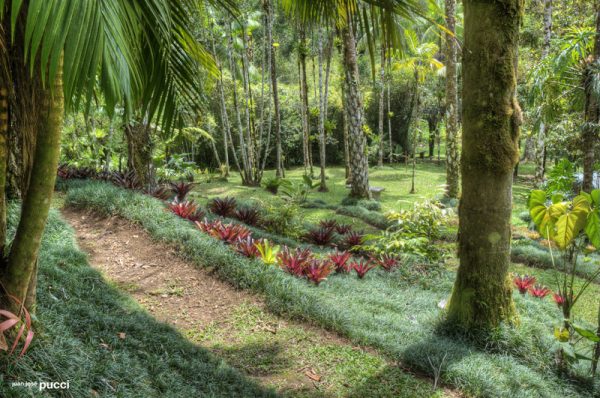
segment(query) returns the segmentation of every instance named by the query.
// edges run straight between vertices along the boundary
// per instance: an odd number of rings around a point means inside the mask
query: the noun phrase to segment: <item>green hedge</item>
[[[155,199],[106,184],[91,182],[85,186],[69,190],[66,200],[67,205],[112,215],[118,215],[141,225],[156,239],[175,245],[181,254],[199,266],[212,268],[215,273],[235,286],[263,293],[271,311],[309,320],[345,335],[357,343],[374,346],[393,358],[401,361],[416,371],[433,374],[433,367],[440,367],[443,381],[459,388],[469,395],[503,397],[538,397],[591,396],[589,381],[586,390],[581,381],[571,384],[557,377],[554,371],[552,326],[558,317],[558,310],[550,303],[515,294],[515,300],[521,315],[521,326],[517,329],[501,330],[497,335],[493,353],[481,350],[467,342],[447,337],[439,332],[443,312],[437,304],[449,296],[454,274],[449,272],[435,280],[424,280],[419,283],[407,283],[401,272],[387,273],[377,270],[368,274],[363,281],[352,275],[333,275],[327,281],[316,287],[272,267],[266,267],[260,261],[247,259],[234,253],[220,242],[198,231],[189,223],[163,210],[163,205]]]

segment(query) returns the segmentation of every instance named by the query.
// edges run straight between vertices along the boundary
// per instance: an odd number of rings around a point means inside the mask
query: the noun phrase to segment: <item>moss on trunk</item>
[[[469,0],[464,2],[465,20],[463,59],[463,129],[461,166],[462,176],[462,193],[459,210],[459,250],[460,264],[448,310],[448,319],[463,329],[490,329],[504,322],[514,322],[516,316],[508,273],[510,257],[512,194],[512,173],[518,158],[518,141],[521,112],[515,97],[516,85],[516,68],[519,28],[523,6],[523,0],[483,1]]]
[[[127,142],[128,152],[128,159],[127,161],[128,169],[134,171],[139,182],[144,186],[152,185],[153,181],[152,164],[152,141],[150,133],[150,126],[146,123],[142,122],[135,124],[129,124],[125,126],[125,134]]]

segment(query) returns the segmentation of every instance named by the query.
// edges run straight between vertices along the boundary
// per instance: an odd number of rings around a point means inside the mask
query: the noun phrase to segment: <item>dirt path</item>
[[[127,292],[156,318],[176,327],[191,340],[209,349],[235,367],[264,385],[274,387],[284,395],[299,397],[362,396],[356,389],[358,381],[367,384],[376,383],[385,387],[378,393],[373,389],[373,396],[420,396],[429,389],[432,381],[411,375],[395,364],[389,362],[372,350],[356,346],[347,340],[322,329],[276,317],[268,312],[262,299],[247,291],[237,290],[213,276],[206,270],[195,267],[179,258],[172,248],[154,241],[139,227],[119,218],[103,218],[70,209],[63,209],[62,214],[75,230],[79,246],[88,253],[90,265],[102,272],[108,280]],[[449,391],[437,390],[436,395],[456,395]]]

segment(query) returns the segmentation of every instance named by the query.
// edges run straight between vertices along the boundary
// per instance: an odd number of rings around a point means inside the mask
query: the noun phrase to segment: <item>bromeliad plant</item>
[[[187,201],[179,202],[176,200],[173,202],[168,204],[169,209],[175,214],[180,217],[194,222],[198,221],[204,217],[204,212],[198,208],[198,205],[192,201]]]
[[[336,232],[340,235],[344,235],[350,233],[352,230],[352,226],[348,224],[339,224],[335,226],[335,228]]]
[[[256,226],[259,222],[260,218],[260,214],[259,210],[255,207],[246,206],[240,208],[236,210],[234,214],[237,219],[244,223],[252,226]]]
[[[341,242],[341,246],[349,250],[353,251],[358,249],[364,242],[364,235],[360,232],[353,231],[343,236]]]
[[[592,341],[596,331],[584,329],[573,324],[572,312],[573,308],[587,288],[600,274],[600,267],[594,272],[584,277],[584,282],[578,289],[575,281],[579,254],[585,252],[589,242],[596,249],[600,248],[600,190],[593,190],[590,194],[582,192],[571,200],[567,200],[560,194],[556,194],[549,198],[545,191],[535,190],[530,194],[529,205],[530,215],[540,235],[547,240],[554,268],[558,268],[554,260],[552,242],[558,249],[564,265],[557,271],[556,294],[561,297],[560,304],[563,315],[563,326],[554,331],[558,340],[563,343],[561,351],[567,356],[569,361],[574,361],[582,357],[578,354],[574,354],[573,347],[575,334]]]
[[[235,210],[237,205],[236,199],[232,197],[226,197],[224,198],[215,198],[210,202],[209,207],[210,211],[213,213],[223,217],[227,217],[232,216]]]
[[[20,358],[26,353],[31,342],[34,336],[30,314],[17,298],[11,295],[7,295],[7,298],[11,301],[16,304],[16,307],[21,309],[19,315],[7,310],[0,309],[0,350],[7,352],[8,356],[12,355],[20,342],[24,341],[19,356]],[[9,350],[9,341],[7,341],[7,337],[13,340]],[[7,333],[10,329],[15,329],[17,333]]]
[[[263,262],[267,265],[271,265],[277,263],[277,254],[279,253],[280,247],[277,245],[273,245],[269,240],[263,239],[263,240],[256,242],[255,245],[258,251]]]
[[[546,297],[547,295],[551,293],[551,290],[545,286],[544,286],[537,284],[529,288],[529,291],[532,296],[536,298],[542,299]]]
[[[172,198],[172,194],[170,190],[163,186],[158,185],[158,186],[149,187],[144,190],[144,193],[160,200],[165,201],[166,201]]]
[[[353,262],[350,265],[351,267],[356,273],[359,279],[363,279],[366,274],[371,270],[376,267],[376,264],[366,260],[361,260]]]
[[[308,231],[305,235],[305,239],[312,244],[325,246],[330,244],[332,242],[334,235],[333,229],[330,229],[321,227],[321,228],[312,229]]]
[[[232,244],[241,239],[247,239],[250,235],[250,231],[244,226],[237,224],[224,224],[219,220],[211,222],[205,220],[202,222],[196,222],[196,226],[202,231],[228,244]]]
[[[187,183],[182,181],[180,182],[171,182],[169,183],[171,191],[176,195],[176,199],[181,202],[182,200],[183,202],[190,191],[191,191],[193,187],[193,183]]]
[[[244,239],[238,239],[233,246],[236,251],[246,257],[251,258],[256,258],[261,256],[261,254],[257,247],[257,243],[250,235]]]
[[[300,277],[304,276],[304,270],[312,256],[312,253],[310,249],[304,249],[298,248],[294,250],[284,247],[282,251],[278,253],[277,258],[277,262],[280,267],[285,271],[295,276]]]
[[[522,275],[518,275],[514,277],[513,282],[517,288],[519,290],[520,294],[525,295],[531,287],[535,284],[536,280],[537,279],[533,276],[526,275],[520,276]]]
[[[382,267],[385,271],[390,272],[394,269],[399,266],[399,262],[397,257],[387,254],[383,254],[377,257],[371,256],[370,258],[371,262],[378,265]]]
[[[334,267],[328,259],[314,259],[314,258],[309,261],[307,265],[304,269],[304,274],[308,280],[312,282],[318,286],[322,281],[326,280],[328,275],[333,271]]]
[[[333,264],[337,273],[348,273],[351,269],[349,261],[351,257],[351,253],[347,252],[341,252],[337,251],[330,254],[329,259]]]
[[[336,220],[334,219],[328,219],[324,220],[320,220],[319,224],[321,228],[334,230],[337,228],[338,224]]]

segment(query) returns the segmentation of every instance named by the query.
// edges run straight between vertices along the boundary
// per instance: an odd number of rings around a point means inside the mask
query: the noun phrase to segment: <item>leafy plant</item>
[[[259,210],[255,207],[245,206],[238,209],[234,212],[235,217],[239,220],[246,224],[253,226],[258,225],[260,218],[260,214]]]
[[[306,202],[308,198],[309,193],[315,189],[320,186],[320,182],[313,182],[310,176],[303,175],[303,180],[299,183],[291,183],[281,186],[281,190],[284,197],[290,201],[297,204],[301,204]]]
[[[340,252],[336,250],[335,252],[329,255],[329,259],[335,267],[336,272],[341,273],[348,273],[351,269],[349,261],[351,257],[351,253],[347,252]]]
[[[352,231],[352,226],[348,224],[339,224],[335,226],[335,231],[340,235],[344,235]]]
[[[210,202],[209,207],[210,211],[220,216],[224,217],[228,217],[234,214],[237,204],[236,199],[232,197],[227,197],[223,198],[215,198]]]
[[[333,271],[333,267],[329,260],[316,259],[312,258],[308,263],[304,269],[304,274],[308,280],[312,282],[318,286],[322,281],[326,280],[328,275]]]
[[[196,222],[196,224],[199,229],[224,242],[230,244],[234,243],[238,240],[243,240],[250,236],[250,231],[244,226],[237,224],[224,224],[220,221],[216,221],[214,222]]]
[[[304,275],[304,269],[308,263],[311,258],[312,253],[309,249],[305,249],[297,248],[293,250],[285,246],[282,251],[277,254],[277,262],[280,267],[287,272],[293,275],[300,277]]]
[[[126,189],[139,190],[143,188],[143,187],[136,174],[133,170],[125,173],[113,172],[112,177],[112,182],[116,185]]]
[[[371,270],[376,267],[376,264],[374,264],[370,261],[361,259],[362,260],[352,262],[350,265],[351,269],[353,269],[356,273],[359,279],[363,279],[366,274]]]
[[[170,210],[175,214],[182,218],[187,219],[191,221],[198,221],[204,217],[205,213],[199,209],[197,204],[192,201],[187,201],[179,202],[176,200],[173,202],[168,204]]]
[[[399,262],[397,258],[388,254],[383,254],[379,256],[371,256],[370,258],[371,262],[380,266],[386,271],[390,272],[395,268],[399,266]]]
[[[575,168],[572,162],[565,158],[562,158],[548,173],[548,177],[546,185],[546,192],[551,195],[558,194],[568,196],[572,196],[576,180],[575,173]]]
[[[160,185],[147,188],[144,191],[146,194],[154,197],[160,200],[166,201],[170,199],[171,199],[172,195],[170,190],[163,186]]]
[[[552,291],[545,286],[544,286],[537,284],[529,288],[529,291],[532,296],[541,299],[545,297],[552,292]]]
[[[251,258],[258,258],[261,254],[257,246],[256,241],[250,236],[245,237],[247,238],[242,239],[238,239],[233,246],[236,251],[246,257]]]
[[[268,265],[276,264],[277,260],[277,255],[279,251],[280,247],[278,245],[274,245],[268,240],[264,239],[254,244],[259,252],[263,262]]]
[[[20,341],[23,340],[23,345],[18,357],[21,357],[26,353],[30,344],[33,339],[34,335],[31,322],[31,317],[28,311],[17,298],[11,295],[7,295],[8,299],[21,309],[18,315],[6,309],[0,309],[0,319],[4,318],[0,324],[0,350],[7,351],[9,356],[14,353]],[[8,331],[13,328],[17,329],[16,334],[4,334]],[[6,340],[8,336],[8,340],[12,339],[12,343],[9,350],[9,341]]]
[[[362,245],[364,242],[364,236],[361,232],[352,231],[343,236],[341,243],[342,246],[350,250],[356,250],[357,247]]]
[[[335,230],[338,225],[337,221],[334,219],[327,219],[325,220],[321,220],[319,223],[319,224],[321,228]]]
[[[179,182],[170,182],[169,184],[172,192],[175,194],[178,201],[183,201],[188,194],[192,189],[193,187],[193,183],[188,183],[181,181]]]
[[[333,229],[321,228],[312,229],[308,231],[305,235],[305,239],[309,242],[314,244],[323,246],[327,245],[331,243],[333,239]]]
[[[279,235],[293,237],[297,237],[299,234],[299,228],[297,218],[299,210],[298,206],[294,203],[288,202],[287,203],[282,200],[268,201],[263,207],[264,213],[261,218],[262,226],[269,232]]]
[[[525,295],[530,288],[535,284],[536,280],[537,279],[533,276],[525,275],[522,276],[518,275],[513,278],[513,282],[517,288],[519,290],[520,294]]]
[[[266,190],[274,195],[278,193],[280,187],[285,186],[290,186],[290,182],[287,180],[277,177],[273,177],[265,180],[262,184],[265,189]]]

